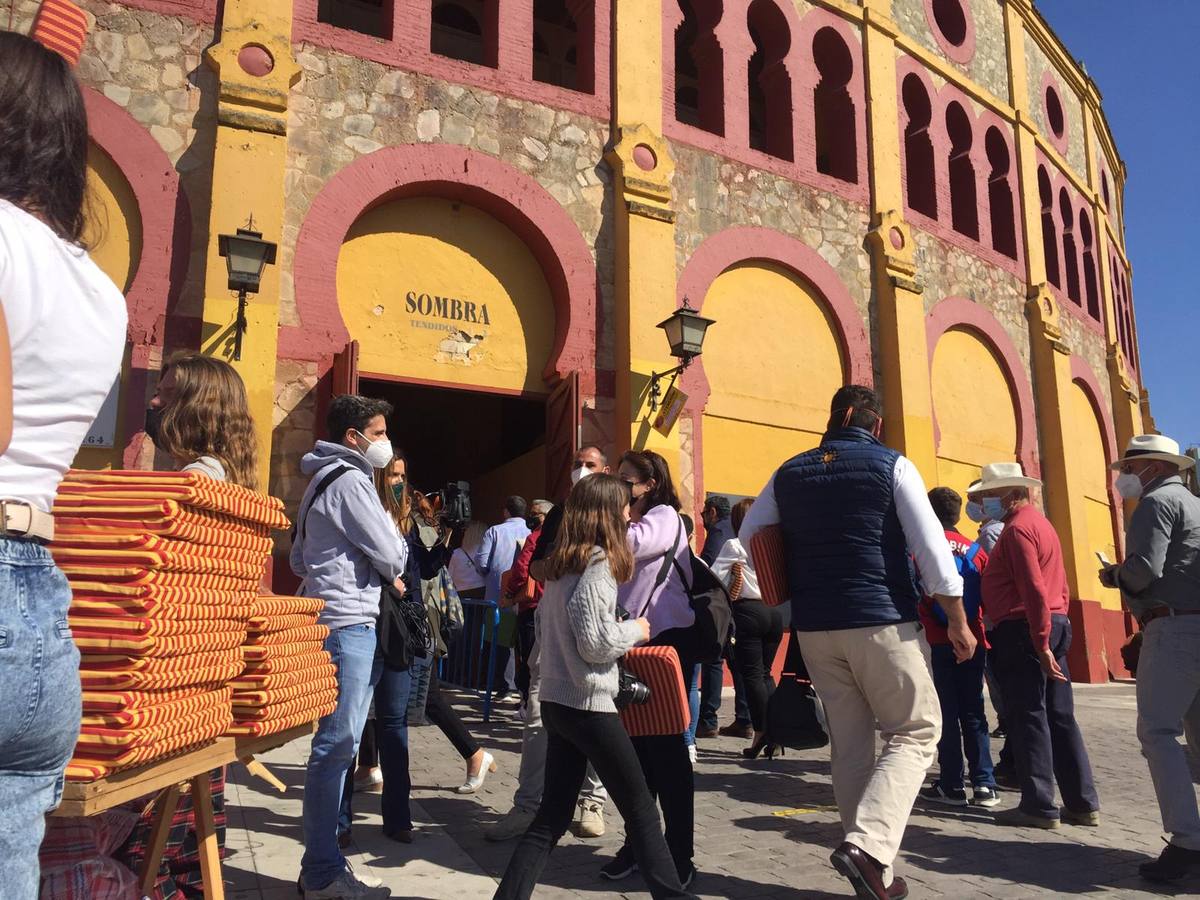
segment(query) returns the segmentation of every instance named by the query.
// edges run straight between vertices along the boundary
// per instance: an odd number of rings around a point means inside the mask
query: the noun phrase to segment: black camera
[[[614,698],[614,704],[619,711],[631,705],[643,705],[649,702],[651,695],[650,687],[624,668],[623,666],[618,666],[619,680],[618,692]]]
[[[443,507],[440,514],[442,522],[451,529],[463,528],[470,523],[472,516],[472,509],[469,483],[464,481],[448,482],[441,493],[443,500]]]

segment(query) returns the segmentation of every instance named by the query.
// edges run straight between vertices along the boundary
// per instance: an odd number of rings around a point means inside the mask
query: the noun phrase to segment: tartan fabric
[[[182,698],[176,697],[166,699],[155,705],[105,712],[90,712],[85,709],[81,724],[84,731],[97,731],[111,729],[126,729],[135,730],[155,727],[203,710],[222,709],[231,702],[232,688],[227,686],[213,691],[209,691]]]
[[[319,598],[295,597],[268,595],[261,595],[256,597],[251,607],[250,614],[251,618],[303,614],[309,614],[314,617],[322,611],[325,602]]]
[[[129,810],[116,808],[88,817],[47,817],[45,835],[39,850],[41,877],[40,897],[52,900],[126,900],[137,895],[137,881],[134,871],[114,859],[112,855],[128,837],[138,820],[137,814]]]
[[[67,0],[43,0],[36,17],[31,34],[34,39],[67,60],[73,66],[78,65],[86,40],[88,29],[87,18],[82,9]]]
[[[219,631],[209,629],[182,634],[160,635],[130,635],[81,628],[73,630],[73,637],[80,652],[91,656],[111,654],[120,654],[134,657],[143,656],[159,658],[188,655],[237,648],[241,645],[245,637],[245,629]]]
[[[678,656],[674,648],[662,646],[632,648],[621,660],[628,671],[650,687],[650,701],[642,705],[630,705],[620,712],[622,722],[630,736],[670,735],[682,734],[687,730],[690,718],[686,691],[683,681]]]
[[[252,638],[258,635],[286,632],[315,625],[316,619],[315,615],[310,613],[264,616],[251,615],[246,624],[247,629]],[[251,640],[250,643],[268,643],[268,641],[259,641]]]
[[[749,551],[757,579],[762,600],[767,606],[777,606],[787,602],[788,598],[786,559],[782,528],[778,525],[771,525],[760,530],[751,538]]]
[[[260,736],[274,734],[316,720],[332,713],[336,707],[336,695],[323,705],[276,718],[252,721],[237,721],[227,730],[226,734],[241,736]]]
[[[272,675],[281,675],[304,671],[332,661],[330,655],[320,647],[306,652],[290,656],[270,657],[253,661],[247,661],[244,671],[239,675],[239,680],[262,678]]]
[[[263,575],[266,561],[265,555],[257,554],[253,560],[229,559],[208,555],[203,545],[184,545],[191,548],[190,553],[173,550],[115,550],[104,548],[78,548],[54,543],[49,548],[55,560],[65,571],[68,566],[111,568],[123,571],[129,568],[204,575],[219,575],[250,579],[257,583]]]
[[[232,697],[233,715],[236,719],[273,717],[273,710],[279,705],[301,698],[320,694],[330,690],[337,691],[338,687],[334,670],[330,667],[327,673],[315,679],[311,679],[289,686],[260,691],[234,690]]]
[[[283,511],[282,501],[237,485],[189,472],[89,472],[70,470],[59,488],[59,497],[75,497],[106,502],[112,499],[150,500],[171,499],[189,506],[229,515],[275,529],[286,529],[290,523]]]
[[[299,643],[256,645],[244,645],[242,649],[243,655],[247,664],[264,662],[270,660],[279,660],[285,657],[293,657],[315,653],[323,648],[323,639],[317,639]]]
[[[309,643],[314,641],[323,643],[329,633],[328,626],[313,623],[297,628],[293,628],[281,631],[260,632],[249,635],[246,643],[251,646],[274,645],[289,645]]]
[[[116,635],[143,636],[174,636],[190,634],[199,631],[241,631],[244,627],[243,620],[223,617],[202,619],[168,619],[81,615],[72,609],[68,616],[68,621],[72,629],[89,633],[106,633]]]

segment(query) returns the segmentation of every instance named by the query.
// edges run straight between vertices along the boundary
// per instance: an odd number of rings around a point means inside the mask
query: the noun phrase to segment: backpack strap
[[[671,549],[664,554],[660,569],[656,577],[654,589],[652,595],[665,583],[671,568],[675,560],[683,530],[683,524],[682,519],[677,517],[677,532]]]
[[[316,486],[307,506],[301,511],[297,518],[297,523],[292,528],[292,541],[296,541],[297,534],[303,543],[305,533],[305,524],[307,516],[313,505],[330,486],[335,481],[345,474],[351,471],[350,467],[342,465],[326,474]]]

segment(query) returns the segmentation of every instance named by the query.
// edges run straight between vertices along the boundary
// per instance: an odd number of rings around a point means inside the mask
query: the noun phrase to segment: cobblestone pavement
[[[1200,895],[1200,881],[1186,882],[1173,891],[1158,891],[1137,876],[1136,864],[1162,849],[1161,827],[1149,777],[1134,736],[1135,705],[1132,685],[1077,686],[1076,703],[1100,792],[1103,820],[1100,828],[1065,827],[1053,832],[995,827],[989,811],[918,808],[910,821],[897,871],[908,880],[912,897],[1011,898],[1081,895],[1123,898]],[[828,773],[828,750],[794,753],[772,760],[744,761],[739,752],[746,742],[724,738],[701,742],[696,775],[696,863],[701,873],[692,888],[704,898],[820,898],[852,895],[847,883],[830,868],[827,854],[842,839]],[[481,743],[497,756],[499,770],[476,796],[452,793],[463,777],[463,763],[435,727],[411,728],[415,816],[422,830],[413,846],[393,844],[382,838],[374,795],[356,797],[356,863],[384,878],[397,898],[488,898],[515,845],[485,842],[480,829],[510,807],[520,746],[520,723],[515,707],[503,708],[488,725],[480,722],[477,703],[464,697],[460,707]],[[266,758],[295,791],[270,797],[241,770],[232,777],[230,838],[226,873],[234,900],[293,896],[300,851],[298,805],[305,748],[300,741]],[[547,866],[535,898],[648,898],[636,876],[618,885],[598,880],[597,869],[612,857],[620,841],[620,822],[610,805],[606,837],[586,842],[566,835]],[[1001,809],[1015,804],[1015,794],[1005,794]],[[727,719],[733,704],[727,697],[723,710]]]

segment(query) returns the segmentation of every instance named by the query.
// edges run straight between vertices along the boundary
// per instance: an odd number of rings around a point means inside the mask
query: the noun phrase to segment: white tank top
[[[0,298],[7,324],[13,371],[13,434],[9,447],[0,456],[0,499],[23,500],[49,512],[59,482],[73,460],[119,372],[126,339],[127,312],[123,294],[82,249],[63,240],[39,220],[6,201],[0,199]]]

